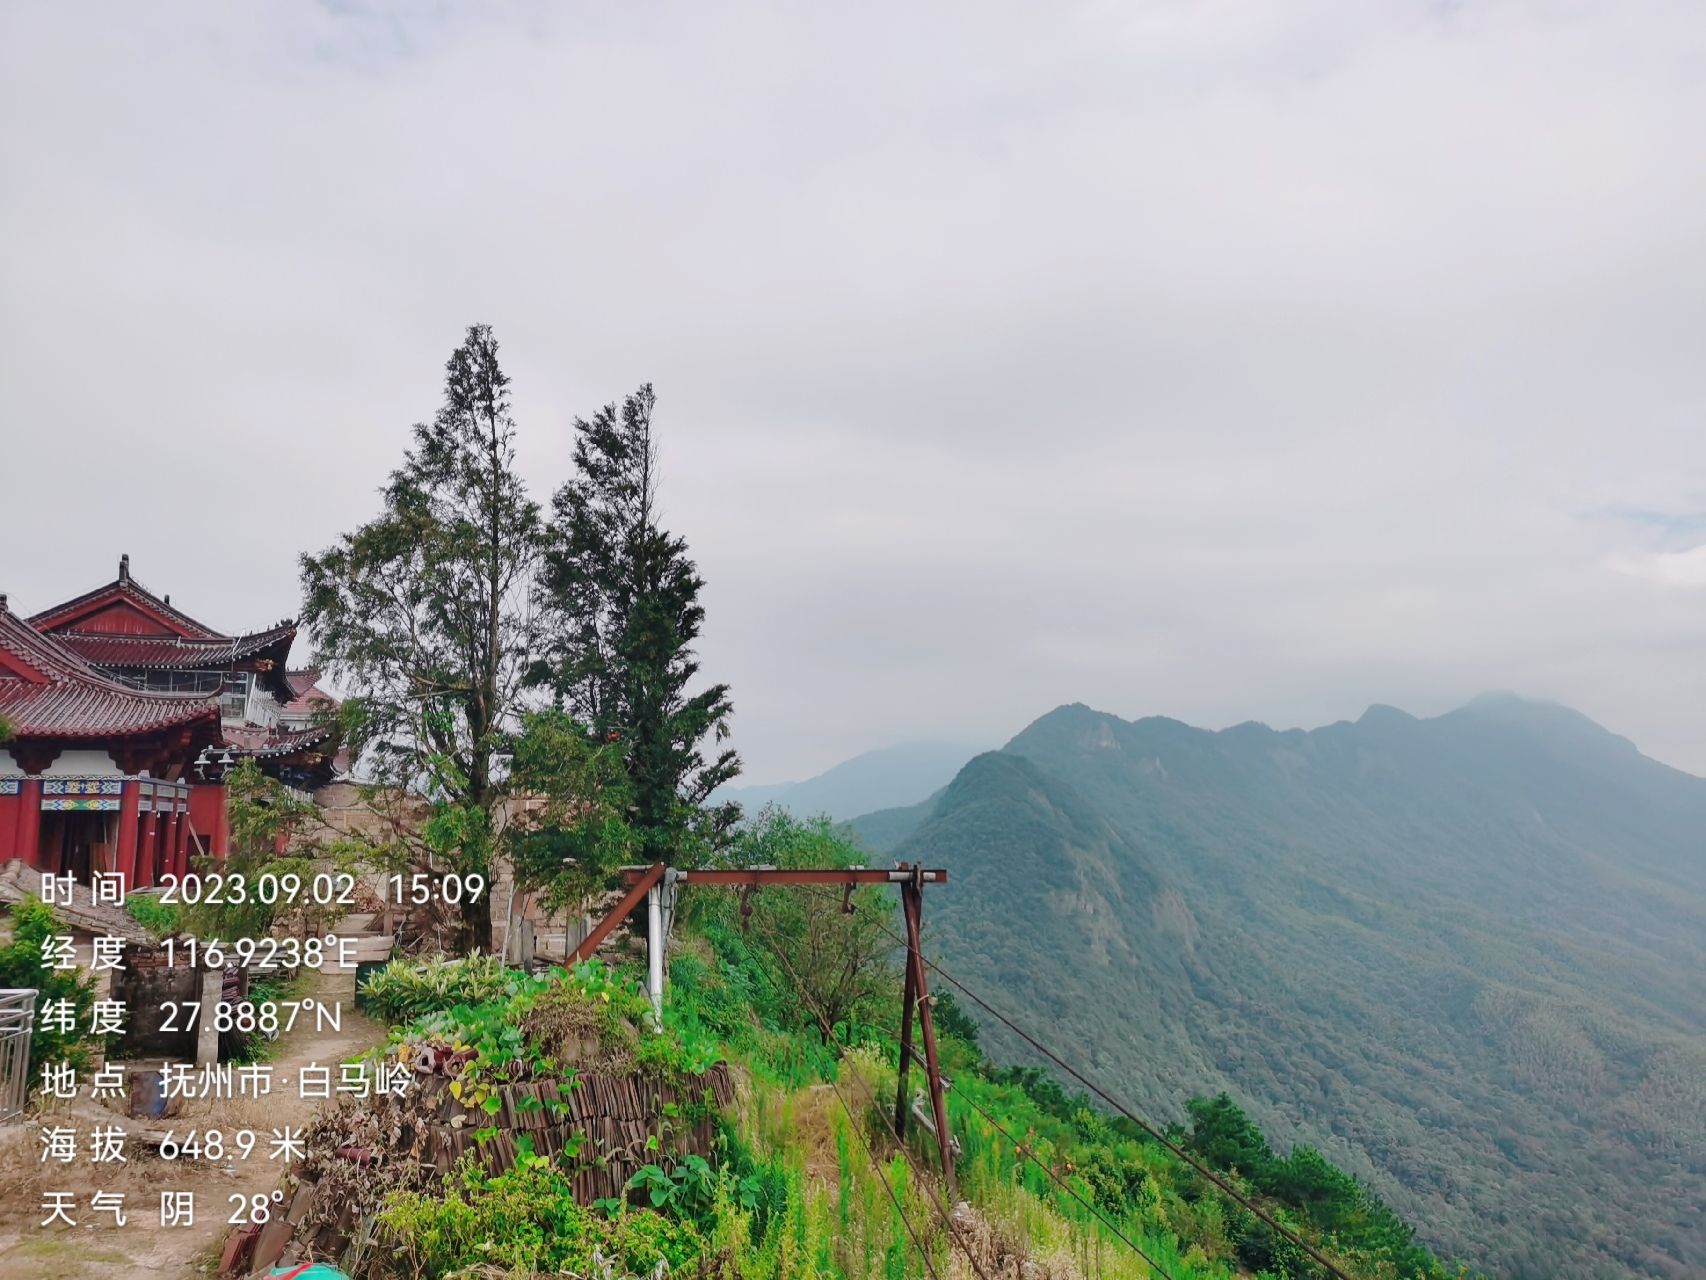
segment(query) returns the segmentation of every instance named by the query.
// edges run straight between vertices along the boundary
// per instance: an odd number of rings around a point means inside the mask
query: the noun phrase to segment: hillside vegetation
[[[1297,1240],[1323,1252],[1351,1280],[1442,1280],[1462,1273],[1439,1262],[1377,1197],[1308,1147],[1278,1153],[1229,1097],[1199,1099],[1170,1139],[1223,1181],[1217,1186],[1174,1151],[1035,1068],[998,1067],[979,1050],[979,1028],[950,996],[937,997],[960,1197],[949,1197],[932,1138],[915,1123],[904,1145],[892,1130],[900,988],[890,932],[898,920],[891,890],[861,890],[846,913],[839,890],[767,889],[743,913],[735,894],[689,889],[675,943],[661,1032],[653,1032],[637,968],[590,963],[537,978],[501,971],[484,958],[393,965],[368,981],[369,1006],[407,1013],[385,1051],[446,1079],[422,1102],[347,1101],[317,1123],[305,1177],[320,1189],[315,1211],[342,1248],[351,1202],[376,1223],[373,1248],[355,1241],[341,1256],[363,1280],[525,1277],[542,1274],[685,1275],[751,1280],[815,1277],[855,1280],[1228,1280],[1324,1277]],[[740,837],[734,860],[788,866],[845,866],[861,855],[824,828],[772,813]],[[599,1111],[587,1092],[667,1098],[634,1134],[582,1117]],[[422,1155],[424,1140],[453,1140],[430,1116],[466,1117],[466,1155],[443,1176]]]
[[[1573,711],[1498,696],[1428,721],[1386,707],[1317,731],[1276,732],[1254,723],[1212,733],[1160,718],[1129,723],[1076,704],[1049,713],[999,751],[974,758],[935,803],[852,827],[894,857],[948,867],[953,886],[932,901],[936,946],[949,967],[992,993],[1063,1054],[1152,1118],[1184,1121],[1190,1096],[1230,1093],[1281,1147],[1305,1141],[1369,1184],[1441,1250],[1512,1278],[1685,1277],[1706,1271],[1706,828],[1706,782],[1662,766]]]

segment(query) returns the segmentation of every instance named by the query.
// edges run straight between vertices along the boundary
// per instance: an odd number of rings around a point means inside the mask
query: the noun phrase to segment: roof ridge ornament
[[[130,582],[130,558],[128,553],[122,553],[120,558],[119,569],[119,582]]]

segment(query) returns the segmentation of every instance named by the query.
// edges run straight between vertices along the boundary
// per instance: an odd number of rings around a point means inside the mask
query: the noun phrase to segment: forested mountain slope
[[[1706,1275],[1706,782],[1643,757],[1632,745],[1563,707],[1492,696],[1430,721],[1378,706],[1353,723],[1282,733],[1252,723],[1213,733],[1161,718],[1127,722],[1077,704],[1051,711],[999,751],[972,760],[892,853],[951,868],[953,885],[932,899],[931,933],[947,964],[996,992],[1030,1025],[1156,1118],[1178,1119],[1186,1096],[1228,1088],[1281,1143],[1305,1139],[1369,1182],[1443,1251],[1514,1278]],[[892,841],[900,814],[877,827]]]

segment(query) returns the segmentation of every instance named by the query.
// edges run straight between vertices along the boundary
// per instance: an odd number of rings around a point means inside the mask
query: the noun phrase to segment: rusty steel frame
[[[894,1130],[904,1141],[908,1115],[906,1092],[910,1062],[920,1056],[911,1039],[915,1012],[922,1042],[922,1060],[928,1076],[932,1112],[943,1173],[951,1197],[957,1198],[957,1182],[921,937],[923,886],[948,882],[947,870],[900,864],[893,868],[757,868],[680,870],[672,873],[675,883],[739,888],[742,892],[742,915],[748,910],[747,895],[766,886],[843,886],[850,892],[855,886],[893,884],[899,888],[906,931],[906,959]],[[647,867],[629,867],[622,870],[628,893],[573,952],[571,963],[590,957],[610,934],[666,876],[666,866],[660,862]]]
[[[657,862],[646,868],[627,869],[633,874],[631,879],[625,872],[625,878],[630,886],[629,891],[611,912],[577,946],[569,957],[569,963],[577,963],[590,957],[613,931],[637,906],[645,897],[648,891],[663,879],[666,869],[664,862]]]
[[[932,1112],[943,1170],[950,1197],[957,1200],[957,1188],[932,1011],[921,941],[922,891],[924,883],[922,868],[911,867],[912,878],[900,883],[900,892],[907,937],[907,974],[903,999],[900,1058],[897,1076],[896,1118],[897,1134],[903,1138],[906,1131],[906,1093],[909,1058],[916,1055],[911,1046],[911,1022],[916,1009],[924,1052],[924,1062],[929,1083]]]

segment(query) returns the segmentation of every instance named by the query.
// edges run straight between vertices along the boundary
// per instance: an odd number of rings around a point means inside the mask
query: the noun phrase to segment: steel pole
[[[663,994],[664,944],[660,887],[654,884],[647,892],[648,950],[648,989],[654,1011],[654,1022],[656,1029],[661,1030]]]

